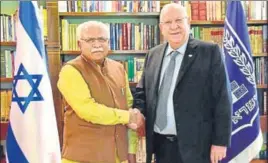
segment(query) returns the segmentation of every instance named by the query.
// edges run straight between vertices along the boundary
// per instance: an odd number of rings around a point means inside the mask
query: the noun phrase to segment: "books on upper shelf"
[[[16,32],[15,27],[16,25],[17,13],[15,13],[11,15],[5,14],[0,14],[0,34],[0,41],[3,42],[11,42],[16,41]],[[40,13],[39,14],[41,19],[41,23],[43,27],[43,32],[44,38],[46,41],[47,35],[47,10],[42,7],[44,6],[40,6],[39,9],[40,9],[39,11]]]
[[[1,31],[0,36],[0,40],[1,42],[5,41],[6,42],[11,41],[9,42],[17,40],[15,38],[15,15],[0,14],[0,30],[1,28],[0,33]]]
[[[142,22],[137,22],[139,23],[106,23],[110,31],[110,46],[111,50],[146,50],[151,48],[155,46],[159,43],[159,34],[158,25],[149,25]],[[69,24],[68,20],[66,19],[62,19],[62,25],[61,30],[62,30],[61,34],[62,48],[63,51],[73,50],[78,50],[77,44],[76,31],[78,24]]]
[[[267,29],[268,25],[262,25],[260,26],[249,26],[248,28],[251,46],[252,53],[254,54],[267,53],[268,51],[268,47]],[[216,43],[220,46],[222,46],[223,37],[224,31],[223,32],[223,27],[205,27],[195,26],[191,28],[191,32],[194,37],[201,40],[207,41],[211,41]]]
[[[226,11],[226,5],[227,7],[226,1],[193,1],[175,0],[171,0],[173,1],[168,1],[164,3],[176,2],[174,3],[179,3],[184,6],[186,7],[188,15],[191,19],[192,20],[203,20],[214,21],[223,20],[225,19]],[[244,9],[247,20],[267,20],[267,1],[241,1],[242,4]]]
[[[160,10],[160,1],[125,1],[127,0],[121,1],[99,1],[95,0],[87,1],[78,0],[76,1],[58,1],[59,11],[60,12],[159,12]]]

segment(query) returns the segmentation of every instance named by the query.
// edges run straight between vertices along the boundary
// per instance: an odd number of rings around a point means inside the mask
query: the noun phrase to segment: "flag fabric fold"
[[[17,41],[16,50],[16,54],[14,58],[14,73],[11,108],[10,113],[10,120],[7,137],[7,154],[6,152],[7,162],[12,163],[57,163],[61,162],[60,149],[57,126],[53,101],[52,91],[46,65],[46,57],[44,44],[42,27],[40,21],[37,2],[31,1],[20,1],[19,6],[19,12],[16,24],[16,35]]]
[[[247,23],[241,1],[228,1],[225,22],[224,26],[223,47],[224,56],[230,82],[233,105],[232,124],[232,132],[231,147],[227,149],[227,157],[221,162],[238,163],[248,163],[258,154],[261,148],[263,140],[262,139],[262,134],[260,128],[259,107],[257,97],[257,91],[256,87],[254,66],[250,44]]]

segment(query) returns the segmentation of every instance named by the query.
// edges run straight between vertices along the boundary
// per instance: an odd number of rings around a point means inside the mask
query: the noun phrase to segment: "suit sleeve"
[[[212,53],[212,66],[211,70],[212,84],[212,94],[214,103],[213,118],[213,132],[212,143],[213,145],[226,146],[230,146],[231,132],[231,122],[232,104],[230,87],[229,83],[230,83],[222,56],[220,49],[217,44],[213,49],[214,49],[214,53]]]
[[[146,117],[145,111],[146,107],[146,103],[145,86],[145,75],[149,53],[148,53],[145,58],[144,66],[142,75],[140,80],[137,85],[136,90],[134,94],[133,108],[135,108],[139,109],[142,114]]]

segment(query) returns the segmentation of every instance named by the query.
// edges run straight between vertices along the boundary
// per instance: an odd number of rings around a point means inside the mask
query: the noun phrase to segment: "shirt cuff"
[[[117,116],[118,114],[118,119],[121,124],[128,124],[129,122],[130,115],[128,110],[123,110],[117,109],[116,112]]]

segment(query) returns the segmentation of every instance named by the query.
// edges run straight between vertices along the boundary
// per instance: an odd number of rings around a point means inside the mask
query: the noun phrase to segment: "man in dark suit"
[[[226,148],[230,145],[231,129],[231,116],[232,106],[231,97],[229,91],[229,82],[219,47],[216,44],[208,43],[194,39],[190,35],[190,25],[186,10],[183,6],[174,3],[165,5],[162,10],[160,16],[160,29],[167,43],[162,44],[152,48],[146,56],[143,75],[137,87],[134,99],[134,107],[139,109],[145,115],[147,163],[151,163],[152,155],[154,153],[156,157],[156,163],[217,163],[226,156]]]

